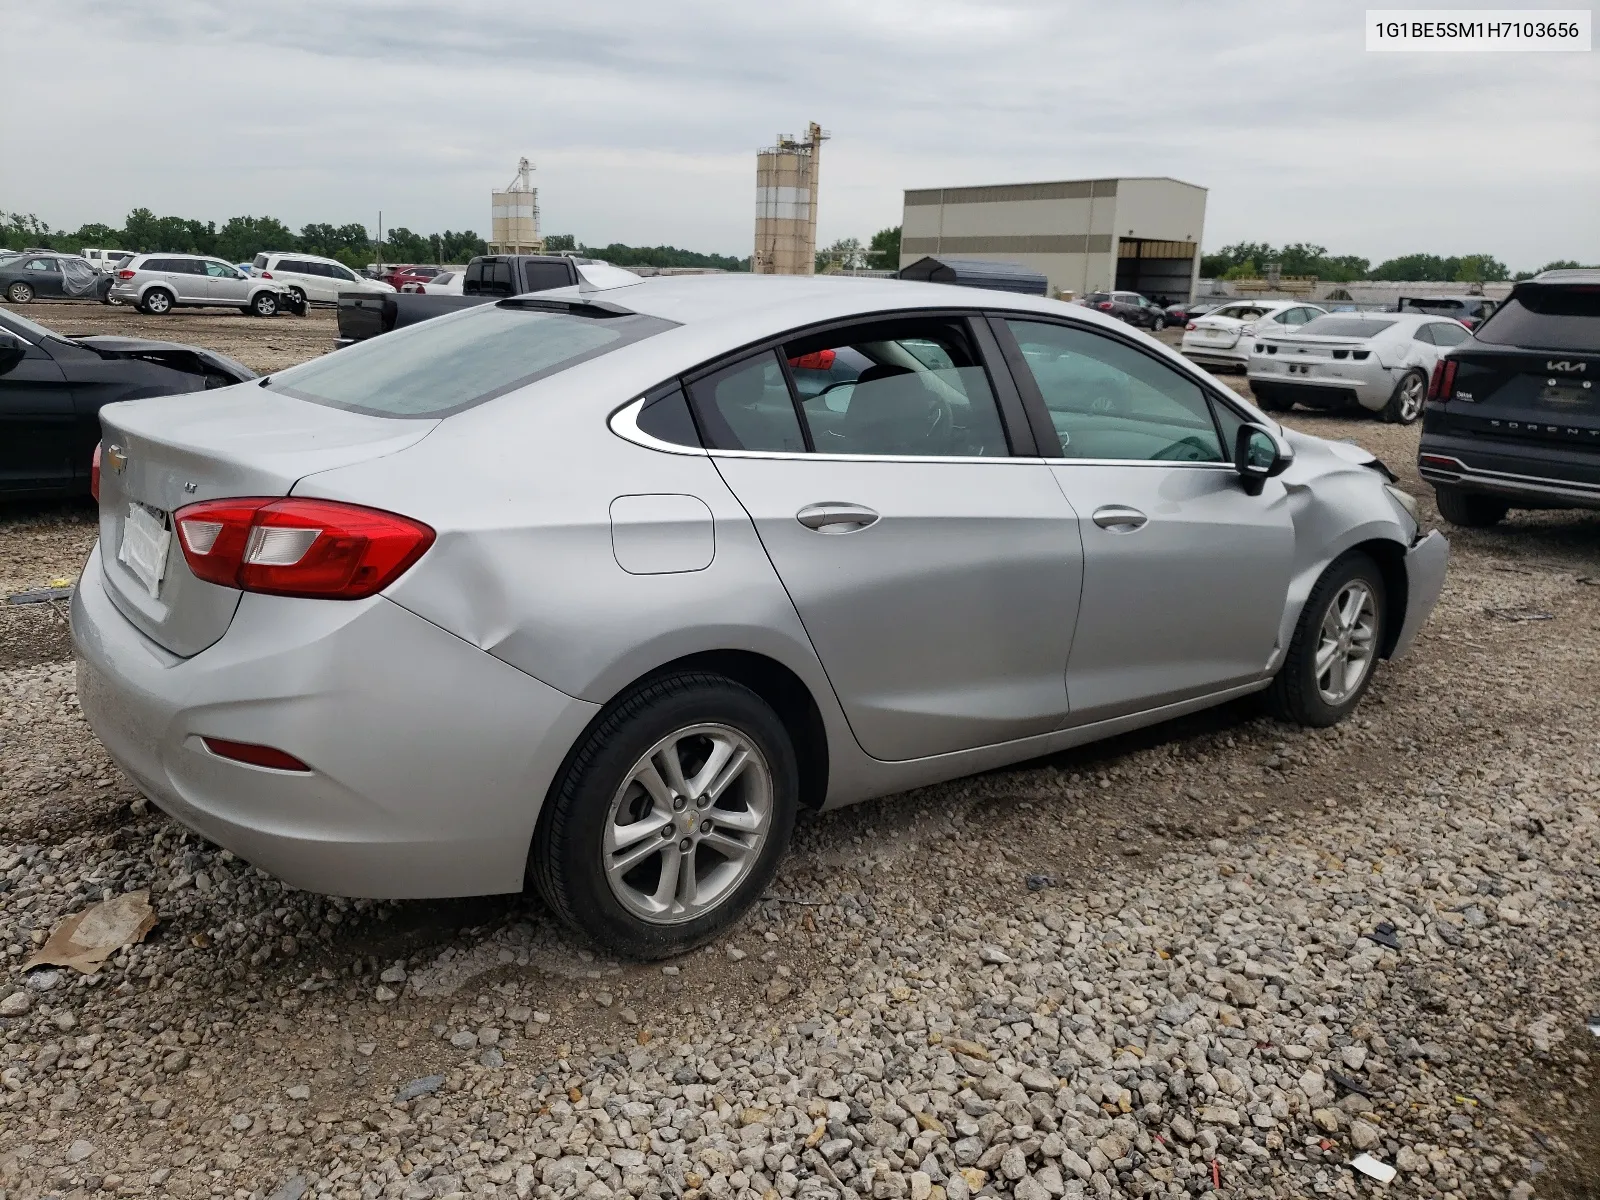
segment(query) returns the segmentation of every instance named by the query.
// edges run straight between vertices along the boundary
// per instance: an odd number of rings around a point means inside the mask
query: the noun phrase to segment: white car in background
[[[1254,339],[1258,335],[1289,332],[1326,313],[1323,308],[1295,301],[1233,301],[1187,323],[1180,347],[1185,356],[1198,363],[1208,366],[1230,367],[1242,370],[1247,368]]]
[[[1422,313],[1341,313],[1322,316],[1292,332],[1258,333],[1253,340],[1247,372],[1254,399],[1268,411],[1287,411],[1297,403],[1316,409],[1360,408],[1375,413],[1388,422],[1410,424],[1422,414],[1433,367],[1447,350],[1471,339],[1471,331],[1455,319]]]
[[[465,270],[461,269],[444,270],[430,279],[420,282],[408,282],[402,286],[401,291],[407,293],[419,293],[431,295],[462,295]]]
[[[362,276],[336,260],[297,252],[264,252],[255,256],[252,265],[256,274],[280,283],[291,294],[310,302],[337,304],[341,292],[357,292],[371,294],[390,294],[396,291],[391,284]]]

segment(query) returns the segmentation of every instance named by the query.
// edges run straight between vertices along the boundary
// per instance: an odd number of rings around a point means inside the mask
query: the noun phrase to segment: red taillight
[[[1099,310],[1109,312],[1113,310],[1113,304],[1110,302],[1100,302],[1097,306]]]
[[[128,269],[123,269],[116,272],[118,279],[127,280],[134,278],[136,272]]]
[[[1457,366],[1456,360],[1444,358],[1437,362],[1432,374],[1427,398],[1431,401],[1447,402],[1453,397]]]
[[[799,369],[830,370],[836,362],[837,352],[832,349],[825,349],[796,357],[792,357],[788,361],[791,368]]]
[[[1192,331],[1198,327],[1194,321],[1190,321],[1185,324],[1185,331]]]
[[[97,442],[92,456],[91,467],[90,489],[92,497],[97,503],[99,499],[101,464],[101,445]]]
[[[193,574],[209,582],[246,591],[307,598],[358,599],[376,594],[404,573],[435,541],[435,532],[424,524],[381,510],[317,499],[255,497],[204,501],[178,509],[173,515],[181,549]]]
[[[260,278],[270,279],[269,280],[273,278],[272,274],[268,271],[262,271]]]
[[[201,740],[210,752],[216,756],[270,769],[300,772],[308,772],[312,769],[301,760],[281,750],[272,747],[204,736]]]

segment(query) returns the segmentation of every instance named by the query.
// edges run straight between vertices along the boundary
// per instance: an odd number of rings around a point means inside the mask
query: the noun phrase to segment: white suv
[[[372,294],[392,293],[396,290],[388,283],[364,278],[334,259],[294,252],[265,252],[255,256],[252,265],[255,274],[279,282],[288,291],[308,301],[336,304],[341,292],[362,292]]]

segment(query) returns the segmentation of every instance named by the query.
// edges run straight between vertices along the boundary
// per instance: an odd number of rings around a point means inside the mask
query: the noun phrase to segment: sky
[[[160,0],[0,0],[0,45],[60,47],[61,53],[10,53],[0,129],[0,211],[32,212],[59,229],[99,220],[117,227],[132,207],[219,222],[240,214],[277,216],[289,224],[355,222],[489,233],[489,192],[510,182],[520,155],[535,162],[544,233],[572,233],[585,243],[660,244],[744,256],[753,243],[755,151],[815,120],[831,133],[821,161],[818,237],[821,244],[899,224],[903,189],[1129,175],[1168,175],[1209,188],[1204,244],[1307,241],[1376,261],[1401,253],[1492,254],[1519,270],[1561,257],[1600,262],[1600,61],[1595,54],[1381,54],[1364,50],[1364,5],[1338,0],[1143,0],[1136,4],[1050,0],[811,0],[801,6],[736,0],[383,0],[277,0],[270,4]]]

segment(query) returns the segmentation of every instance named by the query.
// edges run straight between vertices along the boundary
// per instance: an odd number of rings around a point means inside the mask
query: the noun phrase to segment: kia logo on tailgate
[[[1585,372],[1588,364],[1584,362],[1575,363],[1565,360],[1557,361],[1553,360],[1546,363],[1547,370],[1574,373],[1580,373]]]

